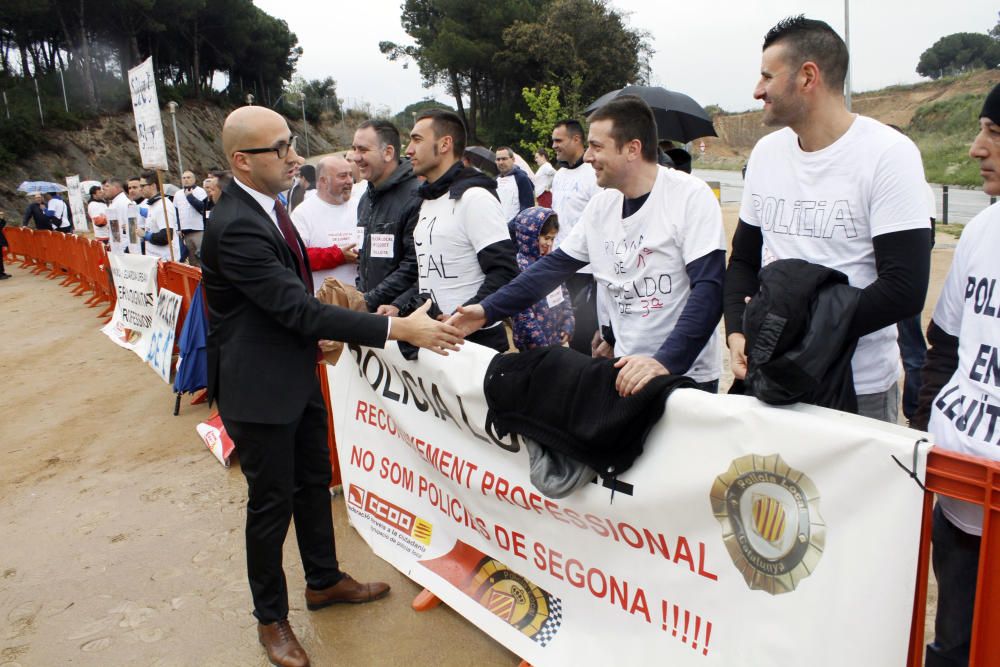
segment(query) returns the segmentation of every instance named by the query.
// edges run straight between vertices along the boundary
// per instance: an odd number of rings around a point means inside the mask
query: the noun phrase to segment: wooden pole
[[[171,261],[178,261],[174,256],[172,241],[173,239],[173,230],[167,207],[162,175],[162,171],[157,168],[157,174],[158,186],[164,213],[164,219],[167,232],[168,247]]]

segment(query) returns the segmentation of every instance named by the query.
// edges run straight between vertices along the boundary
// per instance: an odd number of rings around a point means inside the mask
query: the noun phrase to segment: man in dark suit
[[[340,571],[336,557],[328,486],[331,480],[327,439],[327,413],[316,376],[317,342],[333,339],[381,348],[387,340],[401,340],[445,354],[462,342],[458,330],[425,316],[429,303],[408,318],[392,318],[324,305],[314,298],[308,257],[284,207],[275,198],[290,185],[298,157],[285,119],[267,108],[246,106],[231,113],[223,126],[223,145],[234,176],[215,207],[203,240],[202,269],[210,323],[207,343],[209,399],[217,401],[224,426],[234,441],[249,488],[246,533],[248,572],[260,640],[273,664],[302,667],[310,662],[287,622],[287,589],[282,568],[282,548],[290,521],[294,517],[298,545],[306,576],[306,603],[310,611],[340,602],[366,602],[386,595],[389,586],[382,583],[361,584]]]

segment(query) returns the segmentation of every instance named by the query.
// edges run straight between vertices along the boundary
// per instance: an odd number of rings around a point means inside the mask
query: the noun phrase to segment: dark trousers
[[[267,624],[286,619],[288,612],[287,588],[282,566],[282,550],[290,520],[294,517],[296,537],[308,587],[319,590],[334,585],[342,577],[336,557],[329,487],[332,476],[327,438],[327,411],[317,380],[313,377],[314,391],[300,418],[291,424],[276,425],[227,420],[222,406],[223,422],[236,447],[242,471],[248,482],[246,541],[248,577],[255,607],[254,614],[261,623]]]
[[[967,533],[955,526],[947,519],[939,506],[935,506],[933,517],[932,542],[932,566],[938,585],[938,598],[935,622],[935,641],[928,646],[925,661],[925,667],[964,667],[968,666],[981,538]]]
[[[591,343],[594,335],[598,328],[598,323],[596,309],[596,292],[594,280],[591,274],[576,273],[566,280],[565,285],[569,293],[575,320],[574,332],[569,344],[571,348],[589,356],[591,352]]]
[[[904,369],[904,379],[902,403],[902,409],[905,417],[908,421],[916,411],[918,403],[918,396],[921,384],[920,372],[925,361],[927,349],[921,326],[921,318],[919,314],[897,323],[898,337],[898,342]]]

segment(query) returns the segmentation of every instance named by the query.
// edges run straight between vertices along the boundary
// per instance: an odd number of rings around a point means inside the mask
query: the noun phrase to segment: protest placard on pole
[[[109,249],[111,254],[122,255],[128,246],[127,229],[123,229],[123,225],[127,225],[127,221],[122,220],[118,209],[114,208],[109,208],[105,213],[109,234]]]
[[[170,383],[171,365],[178,316],[182,300],[181,296],[161,287],[156,303],[155,313],[150,333],[149,348],[144,359],[158,374],[165,382]]]
[[[142,167],[148,169],[168,170],[165,138],[163,131],[152,60],[151,56],[136,67],[129,70],[128,77]]]
[[[159,189],[163,194],[162,172],[168,169],[165,138],[163,131],[152,60],[151,56],[138,66],[129,70],[129,84],[142,165],[144,168],[157,170]],[[167,238],[171,261],[175,260],[172,241],[174,231],[170,228],[166,201],[166,197],[162,195],[161,200],[165,219],[167,223]]]
[[[108,256],[117,299],[112,319],[101,331],[118,345],[133,351],[142,359],[146,359],[150,345],[150,334],[156,312],[157,280],[157,258],[132,254],[112,254]]]
[[[129,253],[136,255],[142,255],[142,250],[141,237],[144,232],[140,220],[140,211],[138,206],[134,204],[129,204],[127,208],[127,220],[121,221],[123,234],[129,249]]]
[[[74,175],[66,178],[66,182],[68,193],[69,204],[73,219],[74,230],[78,232],[84,232],[88,231],[86,212],[80,188],[80,180],[79,175]]]

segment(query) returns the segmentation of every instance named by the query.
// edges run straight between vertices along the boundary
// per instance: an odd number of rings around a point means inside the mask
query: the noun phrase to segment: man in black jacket
[[[417,280],[417,263],[413,240],[413,230],[417,222],[421,201],[416,192],[420,184],[409,162],[400,161],[401,142],[398,129],[388,121],[368,120],[355,131],[350,157],[358,165],[360,174],[369,184],[358,205],[358,226],[365,230],[358,257],[358,288],[363,294],[369,311],[391,316],[398,315],[407,298],[405,294]]]
[[[328,487],[331,480],[327,435],[327,412],[316,375],[317,343],[321,338],[381,347],[388,340],[401,340],[445,354],[459,342],[458,331],[425,316],[429,303],[407,318],[380,317],[322,304],[314,298],[308,257],[285,208],[276,197],[290,186],[298,156],[285,118],[263,106],[245,106],[228,115],[221,135],[234,177],[215,208],[202,245],[203,283],[211,322],[207,338],[208,397],[217,402],[224,426],[234,441],[248,485],[246,537],[248,574],[258,625],[258,636],[273,664],[302,667],[310,663],[288,623],[287,589],[282,568],[282,547],[292,517],[307,584],[305,594],[307,609],[317,609],[339,602],[367,602],[387,594],[387,584],[357,582],[340,570],[336,557]]]
[[[36,229],[40,231],[45,230],[51,230],[52,226],[49,222],[49,218],[45,215],[44,202],[42,194],[34,194],[31,201],[25,211],[22,220],[22,226],[28,227],[29,223],[33,221]]]

